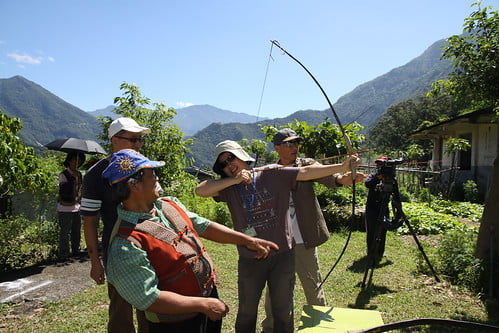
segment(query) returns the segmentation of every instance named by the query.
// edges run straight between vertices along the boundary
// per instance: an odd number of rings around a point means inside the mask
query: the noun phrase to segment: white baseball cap
[[[130,118],[124,117],[120,117],[111,122],[108,131],[108,138],[110,139],[119,132],[123,130],[136,133],[143,133],[148,134],[151,132],[149,128],[143,127],[139,125],[136,121]]]

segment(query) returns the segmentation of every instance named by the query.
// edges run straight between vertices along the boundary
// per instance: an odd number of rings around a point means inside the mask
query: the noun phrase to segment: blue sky
[[[328,105],[319,90],[299,65],[274,47],[264,90],[264,81],[272,40],[276,40],[312,72],[333,102],[356,87],[410,61],[436,41],[462,32],[462,25],[474,8],[470,0],[358,0],[346,1],[324,0],[261,0],[245,1],[235,0],[213,1],[201,0],[84,0],[0,0],[0,79],[21,75],[47,89],[66,101],[86,111],[92,111],[112,104],[114,97],[122,95],[119,87],[122,82],[137,84],[143,94],[154,102],[160,102],[175,108],[196,104],[208,104],[227,110],[274,118],[288,115],[298,110],[311,109],[324,110]],[[482,5],[495,5],[494,1],[484,1]]]

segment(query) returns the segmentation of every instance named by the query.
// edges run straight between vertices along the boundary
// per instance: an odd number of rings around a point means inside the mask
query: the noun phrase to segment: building
[[[459,183],[463,183],[468,180],[472,180],[476,182],[479,192],[483,194],[486,192],[492,182],[493,174],[493,164],[494,160],[497,156],[499,148],[499,126],[497,117],[495,112],[490,108],[480,110],[465,114],[431,126],[413,133],[410,135],[415,139],[432,139],[434,146],[430,165],[432,170],[437,171],[451,170],[451,166],[458,167],[454,174],[454,182]],[[446,155],[446,140],[450,138],[462,138],[467,140],[472,146],[466,151],[459,151],[456,156],[450,156]],[[441,182],[449,181],[452,172],[442,172]]]

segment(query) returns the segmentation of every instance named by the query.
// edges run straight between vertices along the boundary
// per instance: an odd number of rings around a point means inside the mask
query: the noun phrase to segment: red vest
[[[170,228],[161,223],[150,220],[144,220],[135,225],[122,221],[116,236],[131,241],[138,247],[147,252],[148,258],[158,277],[158,289],[175,292],[182,295],[208,297],[211,293],[214,285],[218,283],[213,264],[190,220],[185,211],[172,201],[166,198],[162,198],[163,202],[162,211],[174,228]],[[148,319],[154,322],[172,322],[184,320],[194,317],[199,313],[193,313],[177,315],[169,315],[146,312]]]

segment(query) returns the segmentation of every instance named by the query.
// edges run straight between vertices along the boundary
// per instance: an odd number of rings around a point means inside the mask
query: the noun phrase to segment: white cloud
[[[17,62],[19,63],[32,64],[42,64],[40,63],[44,60],[43,59],[42,57],[33,57],[29,55],[26,54],[10,53],[6,55],[13,59]]]
[[[183,107],[193,106],[194,105],[193,103],[185,102],[176,102],[176,105]]]
[[[19,64],[23,64],[38,65],[45,61],[54,62],[55,62],[55,58],[51,57],[47,57],[45,58],[41,56],[32,56],[27,54],[13,53],[8,53],[7,56],[11,58],[16,62]],[[24,66],[21,67],[24,68]]]

